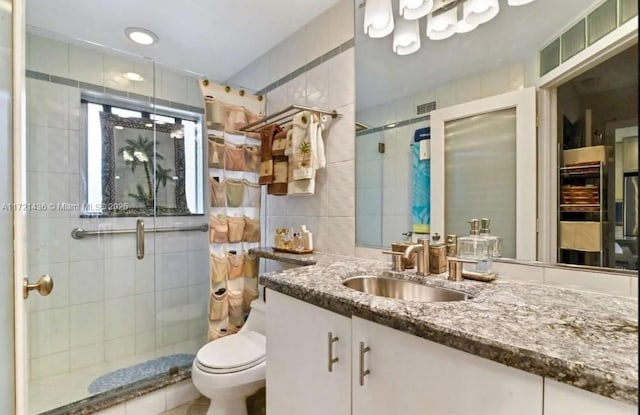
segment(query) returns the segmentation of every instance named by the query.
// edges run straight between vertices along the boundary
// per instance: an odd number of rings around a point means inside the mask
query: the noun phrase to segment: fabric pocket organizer
[[[229,252],[227,256],[229,265],[229,279],[233,279],[240,278],[244,276],[244,258],[243,254],[236,254]]]
[[[218,256],[210,253],[210,275],[212,286],[220,283],[228,279],[229,273],[229,262],[225,256]]]
[[[219,102],[215,101],[208,101],[205,103],[206,115],[206,125],[208,129],[222,130],[223,126],[224,118],[224,111],[225,109],[223,104]]]
[[[227,204],[228,207],[241,207],[243,203],[244,191],[244,184],[243,180],[237,179],[227,179],[225,182],[226,186],[226,190]]]
[[[260,242],[260,223],[259,219],[252,219],[244,215],[245,225],[243,239],[244,242]]]
[[[229,324],[239,327],[244,323],[243,296],[244,290],[244,283],[242,279],[237,279],[229,282],[228,289],[229,315]]]
[[[256,256],[245,252],[244,257],[244,278],[252,278],[257,280],[258,274],[258,260]]]
[[[242,242],[244,234],[245,220],[241,217],[227,217],[228,229],[228,243],[237,243]]]
[[[228,240],[228,224],[226,216],[222,215],[215,216],[211,215],[209,222],[209,243],[226,243]]]
[[[244,149],[242,145],[236,145],[228,142],[224,144],[224,167],[226,170],[237,171],[245,171],[245,153]]]
[[[226,289],[222,294],[211,293],[209,301],[209,320],[214,321],[220,320],[226,318],[229,314],[229,309],[227,295]]]
[[[246,207],[252,207],[259,208],[260,206],[261,193],[261,189],[259,184],[250,182],[245,179],[243,182],[244,186],[244,190],[243,205]]]
[[[209,178],[210,192],[210,207],[225,207],[226,203],[226,186],[224,182],[219,182],[213,178]]]
[[[260,166],[260,160],[261,156],[260,151],[260,145],[244,145],[244,151],[245,163],[244,165],[245,171],[252,172],[259,172]]]
[[[210,135],[208,138],[208,166],[211,168],[216,168],[220,169],[224,168],[224,158],[225,150],[224,139],[220,137]]]

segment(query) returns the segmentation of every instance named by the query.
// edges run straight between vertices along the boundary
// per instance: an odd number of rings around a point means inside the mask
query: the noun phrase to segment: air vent
[[[421,115],[426,114],[436,109],[436,101],[426,103],[422,104],[416,106],[417,115]]]

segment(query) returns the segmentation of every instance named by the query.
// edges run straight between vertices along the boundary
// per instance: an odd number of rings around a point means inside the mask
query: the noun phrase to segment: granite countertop
[[[638,405],[638,300],[633,299],[500,279],[490,283],[471,281],[449,282],[445,275],[418,277],[413,269],[400,273],[390,271],[390,265],[379,261],[321,253],[302,255],[274,252],[270,247],[250,250],[261,257],[304,266],[260,275],[260,283],[271,289],[349,317],[356,316],[538,375],[543,376],[630,404]],[[465,301],[428,303],[393,299],[369,295],[343,286],[342,281],[349,277],[362,274],[387,275],[435,286],[446,287],[470,293],[474,298]]]

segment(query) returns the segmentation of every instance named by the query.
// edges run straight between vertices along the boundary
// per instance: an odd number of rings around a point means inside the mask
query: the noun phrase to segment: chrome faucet
[[[402,258],[409,259],[412,254],[416,253],[417,259],[417,270],[416,274],[422,276],[427,276],[429,273],[429,238],[419,238],[416,244],[409,245],[406,249]]]

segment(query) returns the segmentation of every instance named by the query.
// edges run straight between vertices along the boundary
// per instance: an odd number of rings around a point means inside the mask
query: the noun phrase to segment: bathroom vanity
[[[452,282],[441,276],[417,277],[412,272],[390,273],[388,263],[319,253],[307,256],[276,254],[267,248],[253,251],[261,257],[305,266],[262,275],[261,281],[267,288],[267,411],[279,414],[419,414],[427,407],[435,413],[460,414],[564,414],[570,412],[585,414],[637,414],[638,357],[637,300],[499,279],[491,284],[472,281]],[[408,301],[375,296],[345,287],[342,281],[356,275],[384,275],[468,293],[472,298],[459,301],[430,302]]]

